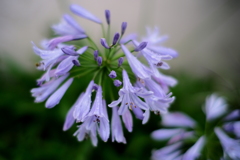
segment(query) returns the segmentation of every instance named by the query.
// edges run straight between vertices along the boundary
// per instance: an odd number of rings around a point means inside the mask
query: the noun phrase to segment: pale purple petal
[[[100,119],[100,122],[98,131],[101,138],[105,143],[108,139],[110,134],[110,131],[109,120],[105,118],[101,118],[103,119]]]
[[[152,71],[139,61],[136,57],[131,54],[127,48],[123,45],[121,45],[121,47],[127,58],[130,66],[134,74],[138,77],[142,79],[146,79],[150,77],[152,73]]]
[[[132,132],[133,123],[132,116],[129,110],[125,110],[127,111],[122,115],[122,119],[125,125],[126,129],[130,132]]]
[[[176,143],[172,145],[164,147],[158,150],[153,151],[152,155],[152,159],[155,160],[175,160],[175,158],[179,156],[181,152],[180,153],[179,148],[183,145],[182,142],[177,142],[179,143]]]
[[[152,131],[151,137],[156,140],[164,140],[169,139],[174,136],[183,132],[185,131],[182,129],[160,129],[158,130],[157,130],[153,132]]]
[[[73,78],[71,78],[66,82],[56,91],[50,96],[46,102],[45,106],[47,107],[45,108],[52,108],[58,104],[62,98],[66,91],[69,87],[71,84],[73,80]]]
[[[112,118],[111,123],[112,121],[111,126],[112,137],[112,141],[113,143],[115,139],[118,143],[123,142],[121,143],[126,143],[125,136],[124,138],[123,131],[121,121],[119,116],[117,112],[117,107],[114,107],[112,110]]]
[[[181,140],[187,139],[194,138],[194,133],[195,135],[194,131],[190,131],[186,132],[188,131],[184,131],[172,137],[168,142],[168,144],[172,144],[177,142]]]
[[[224,120],[228,121],[238,119],[240,118],[240,110],[238,109],[237,109],[233,111],[224,118]]]
[[[83,96],[76,105],[73,113],[74,118],[78,120],[76,121],[83,121],[83,120],[89,111],[90,110],[92,90],[94,82],[92,81],[91,81],[88,86],[86,90],[86,91]]]
[[[176,51],[173,49],[165,47],[159,47],[161,46],[157,47],[159,46],[155,47],[152,46],[147,48],[150,50],[152,50],[152,51],[161,55],[169,55],[173,57],[174,58],[178,57],[178,55],[177,51]]]
[[[63,131],[65,131],[69,129],[70,128],[72,128],[70,127],[74,124],[75,120],[73,116],[74,106],[74,104],[69,110],[66,116],[63,128]]]
[[[74,40],[74,36],[70,35],[65,35],[67,36],[57,37],[50,40],[48,45],[48,49],[53,50],[55,47],[56,49],[56,46],[60,43],[66,42]]]
[[[92,21],[100,24],[102,23],[100,19],[99,19],[91,13],[85,9],[78,5],[71,5],[70,8],[71,11],[77,15]]]
[[[77,53],[81,55],[82,54],[88,49],[88,46],[85,46],[81,48],[76,51]]]
[[[63,17],[66,22],[76,30],[80,33],[84,34],[85,32],[81,26],[80,28],[80,25],[73,19],[75,18],[71,18],[73,17],[67,14],[66,13]]]
[[[120,96],[118,100],[111,102],[112,103],[107,106],[111,107],[116,107],[120,102],[121,104],[123,96]]]
[[[46,100],[50,94],[52,94],[62,82],[66,79],[68,75],[64,75],[66,76],[63,76],[55,80],[52,80],[44,84],[40,87],[36,88],[33,88],[31,91],[33,97],[35,97],[35,102],[42,102]]]
[[[150,115],[150,110],[146,110],[143,114],[143,118],[144,117],[142,121],[142,124],[146,124],[148,122]]]
[[[205,145],[206,140],[207,139],[203,136],[198,139],[198,140],[192,147],[187,150],[183,156],[182,160],[194,160],[200,156],[201,155],[200,153],[204,145]]]
[[[73,56],[69,56],[69,57],[62,61],[58,66],[55,72],[56,77],[57,76],[60,76],[65,74],[69,72],[74,65],[75,64],[71,62],[74,60],[77,60],[77,57]]]
[[[102,87],[100,86],[98,86],[98,88],[96,96],[92,106],[91,110],[88,114],[87,116],[92,116],[96,115],[100,117],[105,117],[107,120],[107,117],[109,116],[105,115],[104,108],[106,106],[103,106],[102,91]]]
[[[180,112],[171,112],[173,113],[166,114],[162,116],[162,125],[172,127],[188,127],[192,128],[195,127],[196,123],[194,120],[185,114]]]

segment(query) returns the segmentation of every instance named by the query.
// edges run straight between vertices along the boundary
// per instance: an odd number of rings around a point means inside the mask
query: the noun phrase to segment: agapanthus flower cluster
[[[78,129],[74,134],[80,142],[89,136],[93,145],[96,146],[98,141],[98,134],[103,141],[107,141],[111,132],[112,141],[126,143],[123,130],[122,122],[130,133],[133,129],[133,123],[132,114],[142,121],[143,124],[147,122],[151,111],[157,114],[163,113],[167,113],[169,106],[175,100],[168,88],[173,87],[177,82],[173,77],[162,74],[158,69],[170,69],[169,65],[165,61],[179,56],[175,50],[162,46],[162,43],[168,38],[165,36],[159,36],[159,31],[156,27],[152,30],[147,27],[147,36],[140,38],[135,34],[124,35],[127,28],[127,22],[122,22],[120,29],[112,35],[110,28],[112,22],[109,9],[105,11],[106,22],[105,26],[100,19],[85,9],[78,5],[71,5],[70,10],[76,15],[96,23],[96,27],[102,27],[102,38],[95,42],[90,36],[71,15],[65,14],[60,23],[52,26],[53,31],[58,36],[52,39],[43,41],[41,49],[33,43],[33,50],[42,59],[37,65],[37,69],[45,71],[42,77],[37,80],[38,87],[31,90],[32,96],[35,97],[35,102],[41,102],[46,101],[45,108],[52,108],[59,104],[65,93],[71,85],[73,81],[77,81],[79,85],[88,79],[91,79],[83,90],[75,88],[79,92],[79,96],[76,101],[70,108],[67,114],[63,130],[68,130],[74,123],[78,123]],[[109,120],[108,112],[112,112],[111,120]]]
[[[224,152],[222,158],[223,159],[231,159],[236,160],[240,158],[239,124],[240,114],[239,110],[236,110],[224,117],[222,116],[226,115],[228,107],[224,98],[220,97],[215,94],[210,95],[212,96],[207,97],[205,105],[203,107],[203,111],[205,112],[206,118],[205,128],[203,132],[199,132],[199,124],[193,119],[185,114],[181,112],[171,112],[163,116],[162,117],[162,126],[165,128],[157,130],[152,133],[152,138],[156,140],[167,140],[167,146],[164,147],[158,150],[154,150],[152,153],[152,159],[161,160],[171,159],[172,160],[193,160],[197,159],[202,156],[207,159],[205,155],[203,156],[203,150],[208,148],[207,146],[212,143],[215,143],[212,138],[214,134],[217,136],[222,146]],[[232,138],[227,135],[225,131],[233,133],[235,138]],[[212,124],[212,128],[207,127]],[[186,151],[186,146],[190,147]],[[219,126],[215,124],[220,124]]]

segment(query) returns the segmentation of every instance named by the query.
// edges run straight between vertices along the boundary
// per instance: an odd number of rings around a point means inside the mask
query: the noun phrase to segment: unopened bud
[[[121,31],[121,35],[123,35],[124,34],[127,27],[127,22],[122,22]]]
[[[124,60],[123,56],[122,58],[121,56],[118,60],[118,66],[119,68],[122,64]]]
[[[106,47],[104,48],[109,49],[110,48],[107,43],[105,38],[101,38],[101,40],[100,40],[103,47]]]
[[[122,85],[122,82],[118,80],[114,80],[114,86],[118,87]]]
[[[115,71],[111,71],[109,75],[110,78],[116,78],[117,76],[117,75]]]
[[[98,66],[101,66],[102,64],[102,57],[98,56],[97,59]]]
[[[106,20],[108,25],[110,25],[110,11],[109,10],[105,10],[105,14]]]
[[[119,33],[115,33],[114,37],[113,38],[112,45],[114,45],[118,42],[120,35]]]

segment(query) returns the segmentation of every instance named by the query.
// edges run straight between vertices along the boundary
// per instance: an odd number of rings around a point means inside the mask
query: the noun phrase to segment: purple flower
[[[52,108],[58,104],[62,98],[66,91],[69,87],[71,84],[73,80],[73,78],[71,78],[66,82],[56,91],[50,96],[46,102],[45,106],[47,107],[45,108]]]
[[[101,86],[98,86],[98,88],[95,100],[94,101],[92,107],[90,111],[87,115],[84,120],[84,123],[86,123],[86,129],[88,130],[92,130],[92,127],[97,127],[98,132],[103,141],[105,141],[106,142],[109,137],[110,132],[108,116],[107,114],[105,100],[103,103],[102,94],[102,90]]]
[[[145,58],[148,62],[150,66],[154,66],[153,65],[157,67],[157,68],[168,69],[170,68],[168,64],[165,62],[161,60],[171,60],[172,58],[172,56],[166,55],[159,55],[155,53],[150,50],[146,49],[144,49],[146,46],[144,42],[140,43],[139,43],[135,40],[132,41],[134,45],[137,48],[134,50],[141,51],[141,53]]]
[[[212,95],[206,98],[206,101],[204,111],[205,111],[207,120],[209,121],[213,120],[217,118],[225,113],[227,109],[227,105],[225,101],[222,97],[218,97],[217,95],[213,94]]]
[[[143,91],[142,89],[135,87],[134,88],[130,82],[127,72],[124,69],[123,71],[123,87],[119,92],[119,98],[117,101],[113,101],[112,103],[107,106],[112,107],[114,107],[121,103],[121,105],[118,111],[119,114],[122,115],[127,111],[127,108],[138,107],[144,110],[147,110],[149,107],[146,103],[141,100],[138,96],[143,97],[141,98],[147,97],[153,94],[151,91]]]
[[[43,70],[47,70],[48,68],[50,69],[55,65],[62,60],[62,57],[64,57],[65,59],[64,54],[61,49],[56,49],[51,51],[47,50],[42,50],[37,47],[34,43],[32,43],[33,45],[33,49],[35,53],[43,59],[39,64],[38,67],[38,69]]]
[[[79,16],[87,19],[100,24],[102,23],[100,19],[99,19],[91,13],[85,9],[78,5],[71,5],[70,8],[71,11],[75,14]]]
[[[57,66],[55,74],[57,76],[63,75],[69,72],[74,65],[80,66],[80,64],[78,60],[80,54],[84,53],[87,49],[89,47],[85,46],[83,47],[74,53],[72,54],[74,55],[69,56],[65,59]],[[64,47],[68,50],[70,48]]]
[[[167,76],[158,71],[157,67],[153,65],[150,65],[151,68],[153,72],[152,79],[154,79],[161,87],[165,92],[168,92],[169,91],[169,87],[172,87],[176,85],[177,84],[177,80],[174,78],[170,76]]]
[[[102,90],[101,86],[98,86],[97,94],[90,111],[84,119],[84,121],[82,125],[79,128],[74,135],[77,136],[78,140],[81,141],[83,140],[86,135],[90,134],[91,139],[94,146],[98,145],[97,144],[97,137],[96,139],[97,132],[98,132],[102,140],[106,142],[108,140],[110,132],[109,122],[107,113],[106,108],[106,104],[104,100],[102,98]]]
[[[42,102],[46,100],[57,88],[68,76],[69,75],[64,75],[66,76],[63,76],[57,79],[53,79],[50,81],[44,84],[37,88],[33,88],[31,91],[33,97],[35,97],[35,102]]]
[[[115,139],[118,143],[123,142],[121,143],[126,143],[125,136],[124,138],[123,131],[121,121],[119,116],[117,112],[117,107],[114,107],[112,110],[111,130],[112,134],[112,141],[113,143]]]
[[[230,158],[235,159],[240,159],[240,145],[239,141],[238,141],[227,136],[221,129],[217,127],[217,128],[214,129],[215,132],[220,141],[223,148],[225,154],[223,155],[228,155]]]
[[[92,141],[93,146],[97,146],[97,142],[98,142],[96,130],[97,129],[96,127],[92,127],[91,130],[89,130],[86,128],[86,124],[88,123],[84,123],[80,125],[78,129],[74,134],[74,136],[76,136],[78,140],[78,141],[82,141],[83,140],[89,136],[91,139],[91,143]]]
[[[117,76],[116,72],[112,70],[109,75],[110,78],[116,78]]]
[[[134,57],[124,45],[121,45],[121,47],[127,58],[129,64],[134,74],[138,77],[142,79],[144,79],[148,78],[152,75],[152,71],[144,65],[135,57]]]
[[[79,97],[76,104],[74,105],[75,107],[73,114],[73,117],[78,121],[83,121],[85,117],[88,113],[90,109],[91,103],[91,95],[94,82],[92,81],[91,81],[88,86],[86,90],[86,91],[83,96],[79,96]]]

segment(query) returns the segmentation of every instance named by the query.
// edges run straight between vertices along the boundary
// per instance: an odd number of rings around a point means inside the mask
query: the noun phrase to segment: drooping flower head
[[[95,147],[98,141],[97,134],[105,143],[108,139],[111,131],[112,137],[112,141],[126,143],[123,125],[129,132],[133,131],[133,115],[138,119],[142,120],[143,124],[147,122],[151,111],[155,113],[166,113],[174,99],[173,95],[169,91],[169,87],[175,86],[176,82],[174,78],[163,75],[158,69],[170,69],[169,65],[163,61],[172,59],[172,55],[161,50],[161,54],[155,51],[151,47],[159,43],[154,41],[153,37],[140,42],[137,38],[136,34],[125,35],[128,23],[123,21],[118,31],[112,32],[110,31],[111,19],[111,15],[109,10],[105,10],[106,25],[95,15],[78,5],[71,5],[70,10],[76,15],[82,18],[95,22],[96,27],[101,26],[103,31],[102,37],[98,41],[94,42],[87,30],[82,28],[75,18],[70,15],[66,14],[62,17],[62,21],[58,24],[51,26],[57,36],[44,42],[43,49],[38,48],[33,42],[33,51],[42,59],[37,65],[37,69],[45,71],[42,77],[37,80],[38,87],[31,90],[32,95],[36,102],[42,102],[46,100],[46,108],[52,108],[59,104],[65,93],[68,94],[68,88],[72,85],[71,89],[75,89],[80,95],[70,108],[67,114],[63,128],[64,131],[68,130],[76,122],[79,129],[74,134],[80,142],[87,137],[89,137]],[[147,64],[142,63],[138,56],[141,53],[147,61]],[[110,122],[108,116],[109,110],[112,110],[112,117]]]

